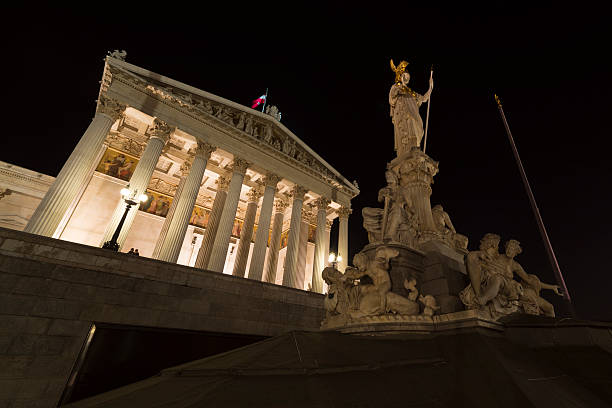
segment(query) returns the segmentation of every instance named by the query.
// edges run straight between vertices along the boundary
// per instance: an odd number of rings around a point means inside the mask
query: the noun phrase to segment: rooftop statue
[[[422,96],[408,87],[410,75],[406,70],[408,62],[403,61],[396,67],[391,59],[390,65],[395,74],[395,82],[391,88],[389,94],[390,113],[395,131],[395,149],[398,156],[410,150],[414,147],[420,147],[424,132],[423,127],[423,122],[419,112],[419,108],[423,102],[428,101],[433,88],[433,79],[430,78],[429,87],[428,91]]]

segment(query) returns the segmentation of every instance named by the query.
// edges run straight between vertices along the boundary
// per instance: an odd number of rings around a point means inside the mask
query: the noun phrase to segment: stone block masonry
[[[105,323],[226,333],[272,336],[291,330],[316,330],[324,316],[323,295],[251,280],[120,253],[12,230],[0,228],[0,406],[56,407],[73,367],[93,323]]]

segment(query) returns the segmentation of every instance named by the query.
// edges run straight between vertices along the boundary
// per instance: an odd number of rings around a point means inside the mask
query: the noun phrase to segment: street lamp
[[[129,184],[128,187],[121,190],[120,193],[126,204],[125,211],[110,241],[105,242],[102,248],[118,251],[119,249],[119,245],[117,241],[122,228],[131,207],[146,201],[148,198],[146,194],[140,194],[139,196],[137,190],[133,192],[129,189]]]
[[[342,261],[342,258],[339,254],[337,257],[335,253],[330,253],[328,260],[329,263],[332,264],[333,268],[336,269],[337,269],[337,264]]]

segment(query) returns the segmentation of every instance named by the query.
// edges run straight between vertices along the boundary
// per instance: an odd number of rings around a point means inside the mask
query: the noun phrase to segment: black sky
[[[92,118],[106,51],[125,48],[128,62],[245,105],[269,88],[269,101],[282,111],[283,123],[347,178],[358,181],[362,194],[353,200],[354,215],[350,218],[350,253],[355,254],[367,241],[360,214],[364,206],[376,206],[377,190],[383,186],[385,163],[393,158],[393,128],[389,117],[388,92],[394,78],[388,60],[408,60],[414,90],[425,92],[431,63],[435,68],[427,153],[441,164],[433,187],[432,204],[442,203],[458,231],[468,236],[473,250],[484,232],[496,232],[505,240],[515,237],[525,249],[518,259],[525,269],[552,283],[554,278],[493,98],[494,91],[500,97],[560,265],[580,318],[612,320],[611,281],[608,252],[612,243],[609,142],[610,70],[606,12],[579,4],[567,9],[557,4],[535,9],[513,2],[492,2],[485,8],[422,9],[409,7],[409,3],[391,3],[359,10],[352,2],[332,7],[298,6],[267,7],[260,2],[245,9],[230,4],[227,9],[185,6],[144,6],[139,10],[113,3],[95,10],[24,8],[5,8],[2,27],[3,47],[4,134],[0,160],[55,176]],[[560,305],[555,295],[544,296]]]

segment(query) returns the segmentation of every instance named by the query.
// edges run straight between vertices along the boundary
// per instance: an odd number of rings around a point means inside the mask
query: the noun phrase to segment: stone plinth
[[[463,304],[459,298],[459,292],[465,288],[469,282],[466,272],[464,259],[466,251],[449,248],[445,243],[438,240],[432,240],[420,245],[420,249],[426,254],[424,265],[424,271],[422,278],[418,287],[422,295],[433,295],[436,299],[441,309],[439,313],[444,314],[464,310]]]

